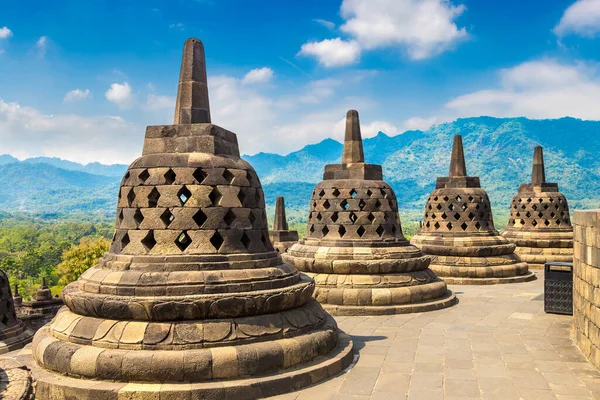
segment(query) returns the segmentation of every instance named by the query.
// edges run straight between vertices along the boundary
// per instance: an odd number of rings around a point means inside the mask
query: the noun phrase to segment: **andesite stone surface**
[[[403,235],[398,214],[398,204],[393,189],[383,180],[381,165],[365,164],[358,113],[354,109],[347,112],[344,148],[341,164],[326,165],[323,181],[316,185],[312,195],[308,225],[305,237],[295,244],[283,255],[284,259],[314,279],[317,286],[314,297],[333,315],[369,315],[417,312],[447,307],[455,303],[455,297],[429,268],[430,258],[409,243]]]
[[[111,248],[99,262],[63,291],[65,305],[51,323],[37,332],[32,348],[32,372],[36,382],[37,399],[155,399],[166,400],[200,398],[253,399],[289,391],[318,382],[338,373],[350,364],[353,357],[351,340],[338,329],[335,322],[312,297],[315,283],[281,259],[269,239],[264,197],[260,182],[252,166],[240,158],[236,135],[210,122],[203,44],[195,38],[185,42],[174,126],[148,126],[141,157],[133,162],[122,180],[117,209],[116,230]]]
[[[269,235],[271,242],[276,250],[281,253],[285,253],[289,247],[298,241],[298,232],[294,230],[290,230],[288,224],[285,211],[284,197],[280,196],[276,200],[275,215],[273,229],[269,231]]]
[[[535,275],[528,270],[527,263],[523,262],[515,252],[515,245],[499,234],[494,225],[490,201],[486,192],[480,186],[479,177],[467,176],[461,135],[456,135],[454,139],[449,173],[449,177],[438,177],[436,184],[436,188],[430,195],[426,204],[423,223],[418,233],[411,239],[411,243],[421,248],[424,253],[433,257],[430,267],[441,278],[448,283],[461,284],[488,284],[520,282],[535,279]]]
[[[523,261],[527,262],[530,268],[543,268],[546,262],[573,262],[573,228],[571,224],[567,199],[559,191],[557,183],[547,183],[545,177],[545,169],[542,146],[536,146],[534,152],[532,175],[532,181],[528,184],[521,184],[516,195],[512,198],[509,222],[502,235],[517,246],[515,251]]]
[[[42,283],[36,294],[36,299],[32,301],[24,301],[18,292],[18,286],[15,285],[15,294],[13,298],[17,317],[30,329],[34,332],[52,320],[59,310],[64,304],[63,299],[57,296],[53,298],[49,288],[46,284],[45,278],[42,278]]]
[[[4,272],[0,270],[0,354],[2,354],[19,349],[31,342],[34,332],[27,327],[16,315],[14,302],[10,288],[10,284],[7,276]]]

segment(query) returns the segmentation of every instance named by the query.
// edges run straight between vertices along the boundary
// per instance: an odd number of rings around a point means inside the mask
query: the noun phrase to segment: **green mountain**
[[[508,214],[508,206],[520,183],[529,182],[533,149],[537,145],[544,146],[547,180],[559,183],[561,191],[567,196],[572,208],[597,208],[600,198],[600,160],[597,156],[600,152],[600,122],[565,118],[550,120],[530,120],[526,118],[504,118],[478,117],[462,119],[436,126],[426,131],[408,131],[396,136],[389,136],[380,132],[377,136],[363,140],[366,162],[381,164],[384,170],[384,179],[394,187],[399,201],[401,216],[404,220],[416,221],[420,218],[427,196],[434,186],[436,177],[447,175],[453,134],[463,134],[468,174],[481,177],[482,187],[488,191],[493,204],[498,229],[502,227]],[[119,179],[126,169],[124,165],[107,166],[95,163],[86,166],[57,159],[40,158],[21,162],[10,161],[10,156],[0,156],[0,212],[25,211],[37,213],[60,212],[95,212],[113,216]],[[263,185],[270,215],[277,195],[285,195],[290,219],[302,224],[306,217],[312,188],[322,177],[324,164],[341,162],[342,145],[335,140],[327,139],[284,156],[275,154],[263,153],[243,157],[255,167]]]

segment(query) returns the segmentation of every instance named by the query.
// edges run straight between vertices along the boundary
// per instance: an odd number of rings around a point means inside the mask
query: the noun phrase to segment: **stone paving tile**
[[[484,286],[450,286],[460,300],[459,304],[447,309],[418,314],[368,317],[336,317],[340,328],[352,336],[359,359],[353,368],[338,376],[304,390],[275,397],[279,400],[323,400],[352,399],[364,400],[425,399],[499,399],[503,400],[584,399],[600,399],[600,372],[586,360],[571,340],[572,317],[544,313],[540,295],[543,291],[543,272],[537,272],[538,280],[525,283]]]

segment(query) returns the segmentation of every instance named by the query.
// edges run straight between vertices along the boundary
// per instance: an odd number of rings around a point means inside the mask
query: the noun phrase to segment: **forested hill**
[[[428,194],[433,189],[436,177],[447,175],[453,134],[463,134],[468,174],[481,177],[482,187],[488,191],[497,216],[507,215],[509,202],[520,184],[530,180],[533,148],[538,144],[544,146],[548,182],[557,182],[573,208],[597,207],[600,197],[600,122],[566,118],[551,120],[531,120],[524,118],[504,118],[479,117],[462,119],[436,126],[426,131],[408,131],[396,136],[389,136],[381,132],[375,137],[363,140],[366,162],[384,165],[384,178],[395,188],[402,213],[416,219],[421,212]],[[100,164],[89,164],[85,166],[56,159],[36,159],[19,162],[9,156],[0,156],[0,211],[26,210],[32,212],[65,212],[85,210],[89,212],[113,213],[120,176],[127,168],[123,165],[104,166]],[[306,214],[312,188],[322,177],[323,165],[340,161],[342,145],[330,138],[284,156],[264,153],[243,157],[255,167],[263,184],[268,205],[272,205],[277,195],[283,195],[294,219]]]

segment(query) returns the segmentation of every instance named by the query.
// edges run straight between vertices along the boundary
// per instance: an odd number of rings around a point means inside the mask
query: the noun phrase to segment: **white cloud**
[[[13,34],[11,30],[7,27],[5,26],[1,28],[0,29],[0,39],[6,39],[12,36]]]
[[[305,94],[301,95],[298,99],[299,102],[304,103],[315,104],[319,103],[325,99],[331,97],[334,93],[334,88],[340,85],[342,82],[339,80],[331,78],[317,80],[309,82],[306,89]]]
[[[335,38],[333,39],[326,39],[320,42],[309,42],[302,45],[298,55],[307,55],[316,57],[319,63],[320,64],[326,67],[337,67],[352,64],[358,61],[360,57],[361,50],[359,45],[356,41],[352,40],[345,41],[340,38]]]
[[[80,89],[75,89],[70,91],[68,91],[63,100],[64,102],[68,102],[78,100],[82,100],[88,98],[90,91],[89,89],[82,90]]]
[[[46,36],[41,36],[36,43],[36,46],[38,50],[38,54],[41,58],[45,57],[47,50],[48,41],[48,37]]]
[[[426,130],[432,126],[439,122],[437,117],[424,118],[418,117],[413,117],[403,122],[402,126],[404,131],[409,130]]]
[[[554,29],[554,33],[560,37],[572,34],[589,37],[592,37],[600,33],[600,0],[578,0],[566,9],[561,18],[558,24]]]
[[[335,28],[335,24],[332,22],[327,20],[321,19],[313,19],[312,21],[317,23],[321,25],[330,30],[332,30]]]
[[[252,69],[243,77],[242,82],[244,84],[255,84],[266,83],[270,81],[274,76],[274,72],[271,68],[267,67]]]
[[[24,158],[43,155],[62,158],[84,163],[96,161],[107,163],[121,162],[128,163],[140,155],[141,149],[141,139],[143,135],[143,129],[119,117],[109,116],[85,117],[71,114],[45,115],[36,109],[29,107],[25,107],[13,102],[6,102],[0,99],[0,141],[3,147],[3,151],[20,158]]]
[[[134,102],[134,98],[131,86],[126,82],[122,84],[116,83],[111,84],[110,88],[106,91],[105,95],[106,99],[116,104],[123,109],[129,108]]]
[[[169,28],[174,29],[181,30],[179,31],[184,31],[185,29],[185,25],[181,23],[177,23],[175,24],[171,24],[170,23]]]
[[[169,96],[157,95],[151,92],[147,97],[147,102],[146,100],[145,108],[150,111],[163,110],[169,110],[173,111],[175,108],[176,98]]]

